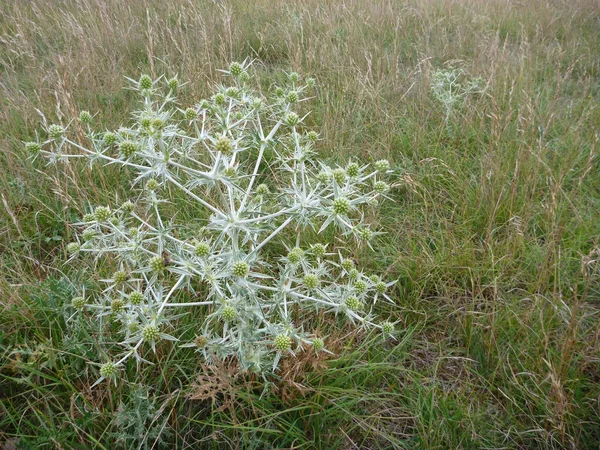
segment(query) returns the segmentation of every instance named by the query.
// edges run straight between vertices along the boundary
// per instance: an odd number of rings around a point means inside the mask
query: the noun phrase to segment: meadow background
[[[477,0],[302,0],[213,1],[11,0],[0,5],[0,448],[95,448],[486,449],[598,449],[600,445],[600,162],[598,157],[600,78],[600,6],[596,0],[493,1]],[[89,205],[112,203],[129,188],[128,179],[115,169],[90,172],[83,163],[60,169],[28,160],[23,145],[41,131],[41,115],[66,123],[83,109],[100,114],[94,119],[99,128],[114,129],[127,120],[136,98],[125,86],[125,77],[176,75],[187,83],[178,96],[183,108],[208,95],[231,60],[255,59],[253,74],[265,90],[290,69],[317,79],[316,95],[307,105],[308,125],[320,133],[319,152],[328,161],[389,159],[396,171],[392,200],[382,206],[378,226],[388,233],[374,240],[375,251],[356,250],[354,256],[366,268],[399,280],[391,294],[396,304],[380,306],[380,313],[399,321],[397,340],[382,341],[380,335],[351,332],[332,320],[321,323],[336,357],[304,355],[287,360],[271,386],[236,371],[234,363],[208,368],[195,352],[165,343],[158,350],[156,366],[130,367],[116,386],[89,387],[97,378],[98,351],[87,329],[65,327],[65,305],[74,293],[70,280],[86,281],[79,267],[67,264],[65,247],[75,232],[69,226]],[[432,95],[430,80],[435,70],[462,67],[467,78],[481,77],[486,87],[446,119],[443,106]],[[182,319],[191,333],[199,316]],[[173,211],[184,211],[186,205],[175,202]]]

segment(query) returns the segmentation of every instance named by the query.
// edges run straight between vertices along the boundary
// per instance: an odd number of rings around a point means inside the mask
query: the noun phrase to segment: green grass
[[[509,2],[412,0],[407,2],[270,1],[217,3],[206,1],[142,2],[33,0],[0,4],[0,194],[0,446],[14,443],[19,448],[240,448],[597,449],[600,444],[600,349],[598,323],[600,300],[600,171],[597,134],[600,121],[600,38],[597,29],[600,14],[594,0]],[[390,159],[397,172],[391,201],[382,205],[378,227],[387,232],[374,241],[375,251],[356,249],[353,255],[365,268],[399,280],[392,293],[395,305],[379,305],[379,314],[400,321],[396,341],[348,330],[335,320],[318,321],[322,334],[331,336],[336,357],[318,361],[306,354],[285,363],[281,374],[267,383],[252,375],[237,373],[235,364],[211,369],[191,350],[166,343],[158,347],[154,366],[128,365],[116,385],[103,384],[90,390],[104,356],[97,339],[110,339],[86,316],[66,327],[75,281],[97,290],[95,281],[66,263],[65,247],[75,231],[68,226],[91,204],[111,203],[128,190],[128,174],[113,168],[92,171],[77,163],[63,170],[27,160],[22,145],[41,128],[40,112],[51,122],[72,117],[84,109],[100,113],[96,120],[109,130],[118,126],[136,99],[123,87],[125,76],[175,74],[188,83],[179,98],[184,107],[206,95],[219,80],[218,69],[243,58],[255,58],[255,68],[265,90],[286,70],[316,77],[318,86],[307,124],[320,132],[319,152],[330,161]],[[429,83],[433,70],[462,66],[468,77],[482,77],[486,93],[473,96],[446,121],[444,107],[432,96]],[[205,311],[198,310],[180,320],[185,334],[191,338]],[[176,195],[172,208],[195,222],[201,216]]]

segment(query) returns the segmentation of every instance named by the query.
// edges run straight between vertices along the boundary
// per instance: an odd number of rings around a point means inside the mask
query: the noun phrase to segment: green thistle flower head
[[[393,333],[394,329],[394,324],[388,321],[381,323],[381,329],[383,333],[387,335]]]
[[[206,347],[206,346],[208,343],[208,339],[207,337],[203,335],[200,335],[195,338],[194,343],[197,347],[202,348]]]
[[[284,334],[278,334],[274,339],[274,345],[277,350],[281,352],[288,351],[291,347],[292,341],[290,337]]]
[[[219,152],[223,153],[224,155],[228,155],[232,154],[233,148],[233,144],[231,140],[227,137],[226,136],[222,136],[218,138],[217,138],[215,142],[215,149]]]
[[[117,137],[115,133],[108,131],[106,131],[103,135],[103,141],[107,146],[111,146],[115,144],[117,139]]]
[[[63,135],[65,130],[62,126],[55,124],[53,124],[48,127],[48,134],[51,139],[55,140],[61,138]]]
[[[279,87],[277,87],[275,91],[275,95],[278,97],[282,97],[284,93],[284,92],[283,88]]]
[[[296,83],[299,79],[299,74],[295,72],[291,72],[289,75],[289,79],[292,83]]]
[[[83,215],[82,221],[88,223],[93,222],[97,219],[95,219],[95,214],[93,213],[87,213]]]
[[[322,171],[320,171],[317,176],[318,181],[325,184],[329,183],[331,180],[331,174],[324,170]]]
[[[287,257],[291,264],[298,264],[304,257],[304,251],[299,247],[295,247],[288,253]]]
[[[157,117],[152,120],[152,126],[155,130],[160,131],[162,131],[165,127],[165,122],[162,118],[158,117]]]
[[[41,150],[41,146],[39,143],[35,142],[26,142],[25,144],[25,148],[28,153],[32,155],[37,155]]]
[[[359,230],[359,234],[360,238],[366,241],[372,240],[371,239],[373,234],[370,228],[366,226],[364,227],[363,227]]]
[[[234,87],[228,87],[226,90],[226,94],[227,96],[232,98],[236,98],[239,96],[239,92],[238,88]]]
[[[243,68],[241,64],[237,62],[232,62],[229,67],[229,71],[232,76],[236,77],[240,76],[243,71]]]
[[[312,342],[313,347],[316,352],[320,352],[324,347],[324,343],[323,339],[319,338],[314,338]]]
[[[344,197],[339,197],[339,198],[333,200],[332,208],[334,213],[340,215],[347,215],[350,210],[350,202]]]
[[[387,172],[390,168],[390,164],[388,160],[384,159],[380,160],[379,160],[374,163],[375,169],[380,172]]]
[[[326,252],[326,248],[323,244],[319,243],[318,243],[311,246],[311,250],[313,255],[318,258],[322,258],[325,254]]]
[[[366,282],[365,282],[362,280],[356,280],[353,286],[355,291],[359,294],[363,294],[367,289],[368,288]]]
[[[210,254],[211,249],[209,245],[205,242],[201,242],[197,244],[195,248],[195,255],[203,258],[209,256]]]
[[[141,304],[144,300],[144,296],[141,292],[137,291],[133,291],[129,296],[129,302],[133,305],[137,305]]]
[[[222,170],[222,174],[226,177],[228,178],[232,178],[236,176],[237,172],[237,170],[236,168],[232,166],[228,166]]]
[[[362,305],[358,298],[354,296],[350,296],[346,299],[345,303],[348,308],[353,311],[357,311],[360,310]]]
[[[214,97],[214,101],[216,105],[222,105],[224,104],[226,99],[224,94],[222,93],[217,93]]]
[[[108,362],[104,364],[103,364],[100,369],[100,375],[104,378],[109,378],[115,375],[117,370],[116,366],[112,362]]]
[[[336,182],[338,185],[342,185],[345,181],[347,177],[347,175],[346,171],[342,168],[338,168],[333,171],[333,177]]]
[[[310,290],[316,289],[318,287],[319,283],[319,279],[317,275],[312,273],[311,273],[304,275],[303,282],[304,286],[305,286]]]
[[[193,108],[190,107],[185,110],[185,116],[187,120],[191,121],[196,119],[197,117],[197,111]]]
[[[307,139],[312,142],[316,142],[318,139],[318,134],[316,131],[312,130],[307,133]]]
[[[140,88],[144,90],[148,90],[152,88],[153,82],[150,76],[144,74],[140,77],[139,82],[139,84]]]
[[[307,87],[312,88],[314,88],[316,84],[316,82],[314,78],[310,77],[308,78],[306,78],[306,83]]]
[[[72,242],[67,245],[67,252],[72,255],[77,254],[80,250],[80,244],[79,244],[76,242]]]
[[[90,227],[84,230],[82,234],[82,239],[86,242],[88,242],[92,240],[96,237],[97,233],[97,232],[94,228]]]
[[[82,297],[74,297],[71,302],[71,305],[76,309],[80,310],[84,309],[85,305],[85,299]]]
[[[146,186],[145,186],[148,191],[152,191],[156,190],[159,186],[159,184],[157,180],[153,178],[152,178],[147,181]]]
[[[378,281],[375,285],[375,289],[377,293],[382,294],[386,293],[387,287],[386,283],[382,281]]]
[[[120,271],[116,271],[113,275],[113,279],[116,284],[122,284],[126,282],[128,278],[128,276],[126,272],[121,270]]]
[[[239,76],[240,81],[244,82],[244,83],[249,81],[250,77],[249,73],[246,71],[242,71]]]
[[[348,273],[349,278],[352,280],[356,280],[359,276],[360,272],[359,273],[358,269],[354,268],[355,269],[351,269]]]
[[[288,126],[292,127],[298,124],[299,118],[299,116],[294,112],[290,112],[285,116],[284,121]]]
[[[124,307],[126,306],[124,301],[119,298],[115,298],[117,299],[113,299],[110,306],[113,313],[118,313],[123,310]]]
[[[247,276],[249,272],[249,268],[248,264],[244,261],[238,261],[233,264],[232,269],[232,273],[234,276],[242,278]]]
[[[92,115],[91,114],[89,111],[81,111],[79,115],[79,119],[82,123],[87,124],[89,124],[90,123],[92,119]]]
[[[378,181],[374,183],[373,187],[374,191],[378,193],[383,194],[389,191],[389,186],[386,182],[382,181]]]
[[[355,266],[354,261],[348,258],[345,258],[341,263],[342,268],[348,272],[353,269],[354,269]]]
[[[174,92],[175,91],[179,88],[179,81],[176,77],[169,79],[167,83],[169,89]]]
[[[158,273],[162,272],[165,268],[165,261],[163,257],[161,256],[156,256],[152,258],[151,257],[149,264],[150,269],[154,272]]]
[[[354,178],[358,177],[360,171],[360,167],[357,163],[353,162],[346,167],[346,173],[347,173],[349,177]]]
[[[119,150],[121,154],[124,158],[129,158],[135,154],[138,150],[139,148],[138,144],[134,142],[129,140],[124,140],[126,141],[121,142],[119,146]]]
[[[297,103],[298,101],[298,93],[295,91],[289,91],[286,97],[287,102],[290,103]]]
[[[106,221],[110,218],[111,214],[110,208],[105,206],[97,206],[94,211],[95,219],[99,222],[104,222]]]
[[[155,341],[159,339],[160,335],[160,330],[158,326],[150,324],[147,324],[142,330],[142,336],[144,340],[149,341]]]
[[[137,322],[131,322],[127,324],[127,330],[131,333],[136,333],[139,329],[139,323]]]
[[[121,206],[121,210],[125,213],[129,214],[134,211],[135,205],[133,202],[129,201],[125,201]]]
[[[237,316],[237,312],[235,308],[231,305],[227,305],[222,308],[221,313],[221,317],[226,321],[231,321],[235,320]]]
[[[259,184],[256,189],[256,192],[257,194],[262,196],[270,194],[269,193],[269,189],[268,185],[264,184]]]

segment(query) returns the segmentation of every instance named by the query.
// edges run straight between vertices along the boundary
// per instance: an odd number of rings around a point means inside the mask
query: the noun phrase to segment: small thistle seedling
[[[215,95],[192,106],[180,108],[175,96],[182,86],[177,79],[153,79],[147,75],[129,80],[141,98],[141,108],[133,113],[131,126],[104,132],[92,130],[95,115],[84,110],[79,117],[87,130],[87,142],[75,142],[63,125],[52,125],[47,128],[47,141],[24,144],[31,157],[44,156],[51,164],[86,156],[95,170],[99,164],[120,165],[134,176],[131,198],[118,206],[98,205],[74,225],[82,230],[76,242],[67,244],[70,261],[78,257],[89,270],[95,270],[97,259],[108,258],[118,270],[103,280],[107,287],[99,295],[77,295],[68,306],[78,314],[92,314],[105,328],[118,329],[122,353],[114,353],[114,346],[104,349],[110,360],[99,366],[100,379],[117,379],[120,367],[131,358],[143,363],[142,348],[154,348],[163,340],[179,340],[164,331],[177,332],[178,318],[191,308],[205,308],[206,314],[195,339],[181,345],[196,348],[207,360],[235,356],[243,369],[267,373],[277,369],[279,359],[303,347],[327,352],[325,339],[315,336],[291,317],[301,309],[308,313],[320,310],[342,316],[357,326],[379,328],[388,336],[394,329],[389,321],[376,322],[372,307],[380,297],[392,302],[386,293],[393,283],[361,273],[340,245],[371,245],[370,239],[378,234],[364,221],[366,209],[373,208],[389,191],[390,162],[381,159],[372,166],[351,162],[344,167],[331,167],[315,155],[318,132],[302,130],[305,117],[297,113],[315,82],[293,73],[288,75],[289,86],[278,87],[272,96],[263,96],[250,87],[248,63],[234,63],[224,72],[230,84],[218,86]],[[185,195],[194,207],[206,209],[208,216],[201,233],[191,224],[181,222],[177,216],[166,219],[164,207],[175,190]],[[324,230],[335,228],[336,242],[324,241]],[[203,295],[196,301],[184,301],[191,294]],[[274,249],[287,248],[278,257]]]
[[[446,123],[455,111],[464,104],[467,97],[473,94],[483,92],[485,85],[482,78],[465,79],[464,70],[459,68],[454,68],[450,69],[438,69],[433,72],[431,78],[431,90],[434,98],[444,105]]]

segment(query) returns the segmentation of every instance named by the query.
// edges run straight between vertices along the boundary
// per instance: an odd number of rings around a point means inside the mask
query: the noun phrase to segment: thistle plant
[[[51,164],[85,157],[94,171],[101,165],[120,165],[132,178],[131,198],[117,205],[94,205],[74,226],[80,231],[76,240],[67,245],[69,257],[94,272],[101,258],[118,269],[102,281],[105,290],[94,296],[81,291],[70,305],[75,314],[89,314],[121,335],[118,347],[106,345],[107,361],[98,361],[100,380],[118,377],[120,367],[132,358],[142,363],[145,348],[154,348],[163,340],[178,341],[178,319],[193,308],[202,308],[203,322],[199,323],[195,339],[177,344],[196,348],[210,362],[216,358],[235,357],[243,369],[266,373],[276,371],[280,358],[304,348],[326,351],[326,338],[316,336],[299,321],[300,313],[312,314],[320,310],[343,317],[359,327],[378,328],[388,335],[394,329],[388,320],[377,320],[372,307],[380,298],[392,302],[387,293],[392,283],[363,273],[348,256],[347,248],[358,245],[371,246],[371,238],[380,233],[365,223],[365,211],[376,206],[389,192],[390,163],[384,159],[369,165],[351,161],[345,166],[332,167],[315,153],[318,132],[304,130],[305,117],[299,111],[315,81],[291,73],[285,86],[276,87],[272,95],[263,96],[250,86],[250,67],[245,63],[234,63],[224,73],[228,84],[217,86],[214,96],[187,107],[179,105],[175,95],[183,86],[164,77],[154,80],[147,75],[128,81],[140,97],[140,108],[133,112],[130,125],[114,131],[95,131],[95,115],[85,111],[79,115],[86,134],[86,143],[73,140],[68,126],[49,125],[45,141],[25,144],[34,157],[43,156]],[[174,192],[185,194],[191,208],[199,208],[206,218],[201,230],[166,213]],[[288,249],[278,256],[276,249]]]
[[[452,68],[450,69],[438,69],[433,72],[431,78],[431,90],[434,98],[442,104],[445,110],[445,120],[447,122],[456,109],[462,106],[469,95],[482,92],[485,85],[483,79],[479,77],[471,79],[467,79],[462,68]]]

